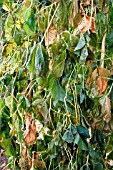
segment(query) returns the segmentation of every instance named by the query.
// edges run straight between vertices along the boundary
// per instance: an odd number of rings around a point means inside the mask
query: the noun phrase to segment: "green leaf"
[[[112,39],[113,35],[113,30],[107,35],[106,39],[108,46],[109,49],[113,47],[113,37]]]
[[[39,44],[36,52],[35,61],[35,66],[37,74],[40,75],[41,72],[45,65],[44,58],[42,50],[42,48],[41,44]]]
[[[93,170],[103,170],[104,168],[102,163],[93,161]]]
[[[89,154],[92,158],[92,159],[96,160],[100,160],[101,159],[99,155],[96,151],[95,152],[89,144],[88,146]]]
[[[82,104],[85,98],[85,94],[81,92],[80,93],[80,104]]]
[[[25,23],[23,27],[25,31],[28,36],[32,36],[33,34],[32,30],[31,30],[27,24]]]
[[[64,133],[63,138],[63,140],[69,143],[75,142],[74,141],[74,137],[71,131],[69,130],[68,130]]]
[[[64,89],[65,88],[62,88],[58,80],[56,79],[53,84],[51,91],[52,96],[55,100],[64,102],[64,99],[66,95],[66,93]]]
[[[34,32],[35,30],[35,20],[33,11],[31,11],[30,15],[27,21],[26,22],[30,29]]]
[[[36,106],[41,103],[44,102],[44,99],[40,98],[42,99],[37,99],[32,102],[32,106]]]
[[[78,125],[77,128],[77,130],[81,137],[86,138],[90,138],[89,132],[88,129],[87,129],[80,125]]]
[[[45,74],[44,73],[46,74],[48,69],[48,56],[45,51],[44,47],[40,44],[39,44],[37,48],[36,54],[35,57],[35,66],[37,75],[40,75],[41,73]]]
[[[78,145],[81,150],[83,150],[87,151],[88,149],[84,141],[80,138],[79,143]]]
[[[57,77],[61,77],[63,73],[65,64],[66,52],[67,51],[63,51],[61,55],[58,60],[54,63],[53,68],[53,72],[56,76]]]
[[[31,49],[29,59],[27,64],[27,68],[28,68],[30,72],[35,73],[36,72],[34,68],[35,62],[36,50],[36,46],[33,46]]]
[[[21,38],[22,38],[21,34],[17,33],[17,30],[14,37],[14,41],[15,41],[17,45],[22,45]]]
[[[82,36],[79,40],[78,44],[77,45],[74,50],[75,51],[77,51],[83,48],[84,47],[86,42],[85,43],[85,38]]]
[[[30,107],[30,103],[28,99],[23,95],[22,94],[18,94],[17,97],[18,102],[19,100],[19,108],[22,109],[22,108],[26,110],[27,112]]]
[[[80,59],[80,63],[84,63],[85,62],[88,55],[88,51],[86,47],[82,49],[81,52]]]
[[[25,30],[28,34],[29,36],[29,34],[28,30],[32,30],[30,31],[34,32],[36,27],[35,28],[35,23],[34,12],[30,9],[25,10],[22,14],[23,18],[25,22],[24,28]],[[27,26],[28,26],[28,27],[27,28]],[[31,36],[31,33],[30,34]]]
[[[0,98],[0,110],[2,110],[5,105],[5,102],[3,98]],[[1,115],[1,111],[0,113]]]
[[[12,99],[14,99],[10,96],[9,95],[6,99],[5,97],[5,103],[8,108],[11,109],[12,105]]]
[[[12,144],[11,139],[9,138],[5,139],[3,139],[2,143],[1,141],[1,145],[4,149],[5,147],[5,152],[6,156],[9,156],[7,157],[14,155],[15,157],[16,152],[13,147]]]
[[[74,144],[80,145],[79,144],[79,142],[81,138],[79,134],[78,133],[75,135]]]

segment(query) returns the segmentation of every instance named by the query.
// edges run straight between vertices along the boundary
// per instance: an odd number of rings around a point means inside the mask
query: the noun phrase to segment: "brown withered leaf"
[[[107,88],[107,83],[108,83],[107,79],[101,78],[103,77],[98,77],[96,83],[98,86],[99,93],[102,94]]]
[[[31,115],[26,112],[26,129],[24,133],[24,139],[26,142],[28,146],[29,144],[29,146],[35,141],[36,137],[36,127],[35,122],[32,117]]]
[[[81,3],[84,5],[91,5],[91,0],[85,0]]]
[[[28,164],[26,159],[24,158],[20,158],[19,161],[19,166],[21,169],[22,170],[27,170],[27,166]]]
[[[101,104],[101,110],[103,117],[104,121],[107,123],[109,123],[111,119],[111,107],[110,100],[108,96],[106,96],[103,103],[102,101]]]
[[[51,25],[48,31],[48,33],[45,38],[45,46],[47,46],[52,45],[55,40],[57,35],[57,31],[54,26],[53,24],[52,27]]]
[[[108,84],[108,77],[110,76],[110,72],[105,68],[99,67],[99,68],[94,70],[91,75],[91,79],[90,80],[88,76],[87,85],[87,86],[90,85],[91,82],[93,86],[96,82],[98,89],[97,89],[101,95],[107,88]]]
[[[91,17],[85,14],[84,13],[83,21],[78,25],[78,29],[81,31],[79,32],[86,33],[84,32],[88,31],[89,34],[91,30],[92,33],[96,33],[96,31],[95,18],[93,17]]]
[[[98,72],[101,77],[108,78],[110,75],[109,69],[108,71],[106,68],[100,67],[98,68]]]
[[[46,166],[45,165],[44,161],[39,160],[35,159],[34,160],[34,166],[40,169],[42,169]]]
[[[108,80],[107,78],[110,76],[110,72],[105,68],[99,67],[98,70],[98,74],[99,76],[96,82],[98,86],[98,89],[101,95],[107,88]]]

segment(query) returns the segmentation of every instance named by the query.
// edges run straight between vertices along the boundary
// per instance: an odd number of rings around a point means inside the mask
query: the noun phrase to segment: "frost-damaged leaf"
[[[31,115],[26,112],[26,129],[24,133],[24,139],[26,142],[28,146],[29,144],[29,146],[35,141],[36,137],[36,126],[34,121]]]
[[[91,30],[91,32],[96,33],[96,28],[95,21],[94,17],[89,17],[88,15],[84,14],[84,17],[82,22],[78,25],[78,29],[83,33],[85,33],[87,31]]]
[[[53,24],[52,27],[51,25],[48,31],[48,35],[46,35],[45,40],[45,46],[47,46],[52,45],[55,40],[57,35],[57,31],[54,26]]]
[[[104,98],[100,99],[101,109],[101,113],[102,111],[103,118],[106,122],[107,124],[111,119],[111,107],[110,100],[108,96],[107,96]]]

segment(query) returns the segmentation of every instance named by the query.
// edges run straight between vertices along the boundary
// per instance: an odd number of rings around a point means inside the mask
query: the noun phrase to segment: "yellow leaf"
[[[23,25],[24,21],[24,20],[22,16],[20,16],[20,21]]]
[[[6,4],[4,4],[2,8],[6,11],[8,11],[9,13],[10,10],[8,5]]]
[[[12,45],[11,43],[7,45],[6,50],[6,55],[8,55],[12,52],[13,48],[13,43]]]

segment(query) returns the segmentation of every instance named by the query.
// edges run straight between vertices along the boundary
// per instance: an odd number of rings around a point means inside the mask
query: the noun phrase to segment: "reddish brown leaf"
[[[106,79],[110,76],[110,72],[105,68],[99,67],[100,68],[96,69],[93,71],[91,76],[92,84],[94,84],[96,80],[96,83],[98,87],[99,93],[101,94],[107,89],[108,79]]]
[[[22,151],[23,156],[26,158],[28,156],[27,149],[28,148],[24,148]]]
[[[98,71],[99,75],[104,78],[108,78],[110,75],[109,69],[108,71],[106,68],[100,67],[99,66]]]
[[[36,126],[34,121],[31,115],[27,113],[26,114],[26,129],[24,133],[24,139],[29,146],[35,141],[36,137]]]
[[[107,79],[101,78],[103,77],[98,77],[98,78],[96,82],[97,86],[98,84],[98,89],[101,95],[107,88],[107,81],[108,83]]]
[[[91,80],[91,76],[89,75],[87,79],[86,87],[88,87],[90,84]]]
[[[52,45],[55,40],[57,35],[57,31],[54,26],[51,26],[48,31],[48,35],[46,35],[45,40],[45,46],[47,46]]]
[[[89,17],[88,15],[84,14],[84,17],[82,22],[78,25],[78,29],[83,33],[85,33],[87,30],[90,34],[89,30],[94,33],[96,33],[96,28],[95,21],[94,17]]]

